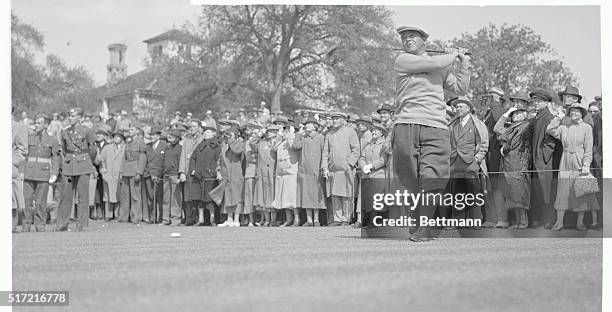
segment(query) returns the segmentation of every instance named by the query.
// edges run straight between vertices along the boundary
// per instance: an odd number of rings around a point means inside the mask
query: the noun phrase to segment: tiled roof
[[[182,43],[188,43],[193,42],[198,40],[198,38],[192,35],[182,31],[176,29],[172,29],[159,35],[143,41],[143,42],[148,44],[151,43],[164,40],[173,40]]]
[[[114,85],[109,87],[105,85],[92,90],[90,94],[95,98],[100,100],[107,98],[132,92],[136,90],[146,90],[155,91],[157,83],[155,68],[148,68],[128,76],[123,80],[119,81]]]

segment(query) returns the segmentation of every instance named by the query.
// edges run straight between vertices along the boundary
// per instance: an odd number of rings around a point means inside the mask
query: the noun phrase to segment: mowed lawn
[[[70,308],[44,307],[16,308],[15,311],[312,311],[598,311],[601,304],[602,238],[442,238],[430,243],[414,243],[404,240],[362,239],[359,231],[348,227],[291,228],[235,228],[140,226],[114,223],[92,222],[86,232],[21,233],[13,235],[13,290],[70,290]],[[181,232],[182,238],[170,238],[171,232]]]

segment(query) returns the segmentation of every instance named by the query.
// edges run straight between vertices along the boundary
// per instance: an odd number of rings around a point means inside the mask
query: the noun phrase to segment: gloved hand
[[[364,166],[363,167],[362,169],[363,173],[368,174],[371,172],[372,166],[371,164],[368,164]]]
[[[581,175],[589,175],[590,171],[588,167],[583,167],[581,171]]]
[[[51,176],[48,182],[49,183],[51,184],[56,182],[57,178],[57,176],[55,175],[51,175]]]
[[[223,179],[223,177],[220,172],[217,172],[216,178],[218,181],[222,181]]]
[[[186,177],[184,173],[180,173],[179,176],[179,178],[180,182],[184,182],[186,181]]]

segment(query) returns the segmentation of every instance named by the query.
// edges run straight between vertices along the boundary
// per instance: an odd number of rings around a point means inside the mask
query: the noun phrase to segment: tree
[[[67,66],[58,56],[52,54],[47,56],[43,83],[42,83],[45,94],[44,102],[40,105],[42,110],[48,112],[58,111],[77,106],[81,107],[87,111],[93,111],[98,109],[99,104],[87,96],[88,91],[94,88],[95,84],[89,72],[81,66],[71,67]]]
[[[36,52],[42,52],[44,45],[44,39],[42,35],[36,28],[29,24],[23,22],[15,15],[11,13],[11,58],[12,66],[11,70],[12,82],[12,100],[13,106],[18,107],[23,110],[31,110],[36,104],[42,95],[42,88],[41,84],[43,77],[41,67],[35,64],[34,60]]]
[[[233,88],[244,89],[238,93],[249,94],[248,100],[252,105],[262,99],[271,105],[271,111],[281,111],[281,103],[296,101],[296,97],[342,107],[351,106],[368,110],[392,94],[393,84],[391,73],[393,57],[390,50],[380,49],[390,46],[395,38],[392,29],[391,12],[380,6],[308,6],[286,5],[245,5],[241,6],[205,6],[198,24],[198,33],[207,44],[206,53],[216,54],[222,65],[239,71],[225,71],[235,74]]]
[[[491,24],[472,34],[463,34],[458,38],[451,40],[449,45],[466,48],[472,52],[472,65],[471,92],[476,95],[485,94],[490,87],[497,86],[510,93],[532,90],[537,87],[542,87],[552,90],[559,90],[568,84],[577,85],[577,79],[561,60],[556,59],[557,55],[550,45],[542,41],[541,37],[528,27],[520,25],[510,25],[504,24],[500,26]]]
[[[64,110],[70,107],[80,106],[86,109],[95,109],[96,105],[86,96],[88,91],[94,88],[94,82],[90,73],[81,66],[69,67],[57,55],[47,55],[45,67],[35,63],[35,55],[44,51],[44,36],[35,27],[20,20],[15,14],[11,14],[11,46],[12,101],[13,105],[23,111],[30,112],[48,112]]]

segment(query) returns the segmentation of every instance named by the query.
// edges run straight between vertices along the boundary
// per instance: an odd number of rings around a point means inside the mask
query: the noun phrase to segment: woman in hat
[[[104,189],[103,200],[105,203],[105,215],[106,221],[110,221],[113,217],[113,212],[115,212],[115,218],[118,218],[118,208],[119,198],[118,194],[120,177],[120,172],[125,154],[125,147],[124,143],[125,137],[124,132],[118,131],[113,134],[113,142],[104,146],[101,151],[99,158],[100,172],[102,176]]]
[[[557,195],[554,206],[557,212],[557,220],[552,229],[557,231],[562,229],[564,225],[563,219],[566,211],[570,210],[578,213],[577,224],[577,230],[585,230],[584,219],[584,215],[585,211],[591,210],[593,218],[593,225],[597,225],[597,210],[599,210],[599,205],[595,195],[587,195],[577,198],[574,193],[573,186],[576,179],[580,176],[590,174],[590,167],[593,155],[592,151],[593,143],[592,127],[582,120],[587,114],[586,109],[577,103],[573,103],[567,110],[566,114],[570,121],[569,125],[562,124],[562,120],[565,116],[560,112],[552,120],[547,128],[547,133],[561,141],[563,146],[563,152],[559,168],[559,178],[557,186]]]
[[[244,187],[244,175],[242,163],[245,147],[245,143],[240,135],[237,126],[232,126],[225,134],[221,146],[220,172],[222,180],[227,183],[225,189],[223,207],[223,213],[227,214],[227,220],[220,226],[231,226],[240,227],[239,217],[242,212]]]
[[[246,140],[244,155],[245,162],[244,181],[244,198],[243,213],[248,215],[249,221],[247,225],[250,227],[261,224],[255,222],[255,209],[254,205],[255,181],[257,166],[257,148],[260,138],[256,130],[260,125],[250,122],[247,123],[247,127],[243,133],[243,140]],[[261,211],[261,223],[263,223],[264,217]]]
[[[504,178],[501,182],[501,187],[504,191],[505,203],[505,210],[498,211],[498,220],[496,227],[505,228],[509,226],[507,211],[513,211],[515,218],[515,224],[510,228],[519,229],[525,229],[529,226],[527,211],[529,209],[531,196],[531,174],[527,171],[530,169],[532,128],[530,122],[527,118],[528,112],[524,104],[516,100],[515,105],[502,115],[495,125],[494,130],[502,146],[500,152],[502,159],[500,167],[501,171],[504,171]],[[509,121],[510,125],[506,126]]]
[[[563,107],[559,109],[565,114],[567,114],[568,110],[572,105],[577,104],[581,104],[582,96],[577,88],[573,86],[566,86],[565,90],[558,93],[559,98],[561,101]],[[591,115],[587,114],[582,118],[584,122],[593,127],[594,125],[593,119]],[[570,125],[572,122],[569,117],[564,117],[566,118],[562,118],[562,125]]]
[[[276,226],[276,212],[272,206],[274,199],[275,168],[276,160],[276,151],[272,148],[276,143],[276,138],[280,129],[280,126],[269,126],[265,133],[265,137],[259,141],[256,147],[257,153],[257,163],[255,189],[253,203],[257,211],[263,211],[264,215],[264,222],[261,226]]]
[[[307,221],[301,226],[320,226],[319,217],[319,209],[326,209],[325,202],[325,195],[323,189],[323,181],[320,174],[321,160],[323,150],[324,136],[317,132],[319,125],[316,119],[309,117],[306,121],[303,130],[297,133],[294,141],[292,147],[300,152],[300,159],[298,167],[297,184],[297,201],[296,206],[306,210]]]
[[[295,137],[294,128],[288,125],[288,131],[279,133],[278,139],[272,147],[276,152],[276,177],[273,207],[278,210],[285,210],[285,222],[280,226],[299,226],[300,222],[297,201],[297,180],[298,168],[300,157],[300,151],[292,148]]]
[[[376,213],[372,208],[374,194],[379,193],[385,193],[386,185],[386,174],[385,169],[389,159],[389,155],[384,149],[386,142],[385,136],[387,132],[386,127],[378,123],[373,123],[371,130],[371,138],[362,148],[362,152],[358,164],[362,172],[362,181],[361,210],[363,214],[360,219],[363,226],[373,226],[372,221]]]

